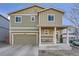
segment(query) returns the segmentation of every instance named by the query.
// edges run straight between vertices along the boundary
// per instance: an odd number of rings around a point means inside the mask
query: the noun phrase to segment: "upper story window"
[[[48,14],[48,20],[49,22],[53,22],[55,20],[55,16],[52,14]]]
[[[22,21],[22,16],[16,16],[15,19],[16,24],[17,23],[21,23]]]
[[[35,16],[31,16],[31,21],[34,22],[35,22]]]

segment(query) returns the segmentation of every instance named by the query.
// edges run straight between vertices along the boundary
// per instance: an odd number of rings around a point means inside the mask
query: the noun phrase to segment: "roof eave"
[[[30,8],[34,6],[39,7],[43,9],[44,9],[46,8],[36,5],[35,5],[25,8],[18,10],[17,10],[13,12],[8,13],[8,15],[10,15],[17,12]]]
[[[9,19],[0,14],[0,16],[4,18],[8,21],[9,21]]]
[[[64,13],[64,11],[63,11],[52,8],[50,8],[37,12],[40,13],[51,9]]]

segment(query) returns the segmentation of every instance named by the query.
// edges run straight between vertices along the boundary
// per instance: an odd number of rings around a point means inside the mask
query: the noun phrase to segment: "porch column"
[[[54,36],[53,40],[56,45],[57,38],[56,40],[56,27],[54,27],[54,34],[53,38]]]
[[[66,36],[67,43],[69,46],[69,38],[68,27],[66,30],[67,35]]]
[[[41,27],[39,27],[39,46],[41,43]]]

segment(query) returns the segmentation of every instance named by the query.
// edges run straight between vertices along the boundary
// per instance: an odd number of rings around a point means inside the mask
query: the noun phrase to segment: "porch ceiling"
[[[51,28],[57,27],[55,28],[62,29],[69,28],[71,26],[62,25],[64,26],[48,26],[38,25],[38,27],[46,27],[50,28],[53,27]]]

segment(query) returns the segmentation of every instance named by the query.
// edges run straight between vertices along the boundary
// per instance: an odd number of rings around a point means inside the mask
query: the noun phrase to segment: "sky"
[[[34,4],[39,5],[43,7],[49,8],[51,8],[49,7],[54,8],[52,7],[57,8],[64,10],[65,14],[70,10],[70,8],[74,7],[72,5],[74,4],[62,3],[40,3],[42,4],[38,3],[39,4],[35,3],[0,3],[0,14],[1,14],[6,17],[8,17],[8,13],[12,12],[13,11],[17,10],[30,6]],[[64,25],[72,25],[72,24],[68,19],[62,18],[64,19],[63,22]]]

